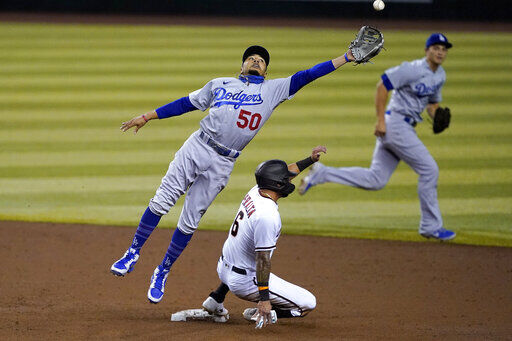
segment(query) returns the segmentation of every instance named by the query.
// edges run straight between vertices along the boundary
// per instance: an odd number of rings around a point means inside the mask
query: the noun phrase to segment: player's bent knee
[[[307,312],[309,312],[315,309],[316,307],[316,298],[313,294],[309,293],[308,294],[310,295],[305,295],[302,309]]]
[[[371,189],[372,190],[379,190],[383,189],[386,185],[386,182],[379,182],[375,184]]]
[[[429,168],[420,174],[420,181],[425,182],[432,183],[436,183],[439,177],[439,169],[436,163],[432,163]]]
[[[183,233],[186,234],[192,234],[196,231],[197,227],[183,226],[185,225],[178,224],[177,228]]]
[[[379,180],[372,182],[368,185],[370,186],[362,187],[366,190],[368,190],[375,191],[380,190],[386,186],[387,182]]]
[[[151,200],[148,206],[151,212],[157,215],[161,216],[166,215],[169,211],[170,208],[167,208],[167,209],[152,199]]]
[[[375,172],[372,172],[370,178],[369,176],[367,187],[364,188],[367,190],[379,190],[385,187],[388,181],[388,179],[384,177],[380,174]]]

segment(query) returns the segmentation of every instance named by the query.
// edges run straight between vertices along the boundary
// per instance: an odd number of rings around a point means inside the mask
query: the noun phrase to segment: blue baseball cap
[[[446,36],[440,33],[432,33],[426,42],[426,46],[427,50],[430,46],[437,44],[441,44],[445,46],[447,47],[445,48],[450,48],[453,46],[448,40]]]

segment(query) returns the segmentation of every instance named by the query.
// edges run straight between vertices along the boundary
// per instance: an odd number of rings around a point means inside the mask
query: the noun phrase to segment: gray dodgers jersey
[[[203,111],[209,108],[209,114],[200,121],[200,128],[217,142],[226,147],[240,151],[250,142],[268,119],[276,107],[285,100],[294,97],[289,95],[291,77],[285,78],[266,80],[259,84],[244,82],[237,78],[217,78],[210,81],[202,88],[189,94],[190,101],[197,108]]]
[[[421,115],[427,104],[441,102],[442,98],[441,93],[441,89],[446,80],[446,74],[441,65],[435,72],[431,70],[425,58],[409,62],[404,62],[400,65],[386,70],[385,73],[392,85],[394,90],[386,110],[393,112],[412,117],[418,122],[422,121]]]
[[[227,262],[240,268],[255,272],[256,270],[256,262],[255,260],[257,251],[271,251],[271,257],[274,250],[281,231],[281,220],[277,203],[270,199],[260,195],[258,186],[254,186],[243,199],[234,222],[231,228],[227,239],[224,244],[222,253]]]

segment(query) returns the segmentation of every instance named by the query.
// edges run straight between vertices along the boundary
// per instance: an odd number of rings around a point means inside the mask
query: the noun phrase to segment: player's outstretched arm
[[[336,69],[345,64],[351,62],[355,60],[355,59],[350,49],[348,49],[346,53],[332,60],[333,65],[335,68]]]
[[[142,115],[138,116],[135,117],[128,121],[124,122],[123,122],[120,128],[123,132],[125,132],[131,128],[134,127],[134,134],[136,134],[138,130],[144,126],[149,120],[153,119],[158,118],[156,111],[152,111]]]
[[[321,153],[327,153],[327,150],[325,146],[318,146],[314,148],[313,149],[311,155],[305,159],[296,162],[288,165],[289,172],[290,171],[298,174],[302,171],[320,159]]]
[[[145,114],[132,118],[131,121],[123,122],[120,129],[124,132],[131,128],[131,127],[135,127],[134,134],[147,123],[150,119],[162,119],[170,117],[178,116],[183,114],[197,109],[191,102],[189,95],[181,98]]]
[[[321,77],[326,75],[334,71],[341,66],[354,60],[352,53],[349,49],[345,54],[336,58],[316,65],[309,69],[297,72],[291,77],[289,93],[289,97],[293,95],[306,85]]]

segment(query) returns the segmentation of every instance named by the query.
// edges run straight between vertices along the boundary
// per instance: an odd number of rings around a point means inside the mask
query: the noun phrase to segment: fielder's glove
[[[377,56],[383,47],[384,41],[383,35],[378,29],[368,26],[363,26],[359,31],[355,39],[350,43],[349,47],[355,59],[355,64],[365,63],[369,62],[371,58]]]
[[[448,107],[444,108],[438,107],[435,112],[435,114],[433,122],[433,132],[436,134],[440,133],[449,127],[451,116],[450,110]]]

